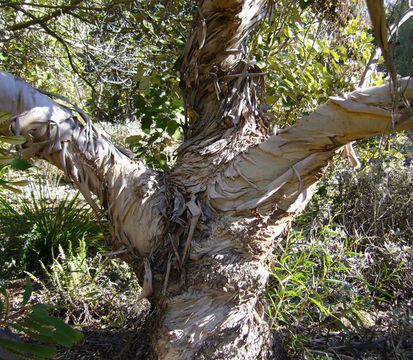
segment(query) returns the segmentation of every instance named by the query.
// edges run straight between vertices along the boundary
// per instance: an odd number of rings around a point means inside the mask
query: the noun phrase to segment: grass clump
[[[42,297],[47,298],[48,302],[57,305],[64,305],[64,309],[60,315],[71,323],[83,325],[99,324],[102,328],[107,325],[116,326],[135,325],[140,323],[137,319],[144,306],[136,302],[141,290],[138,282],[131,268],[126,263],[97,254],[91,257],[86,241],[82,238],[79,242],[79,247],[75,252],[70,245],[66,250],[59,246],[59,253],[50,266],[42,265],[46,276],[44,280],[34,277],[36,281],[42,285]]]
[[[39,180],[31,184],[23,195],[18,196],[0,191],[0,282],[4,290],[9,292],[11,305],[18,309],[18,305],[15,300],[22,288],[21,277],[29,274],[34,281],[33,303],[47,304],[50,314],[79,329],[84,333],[84,340],[71,349],[59,348],[55,359],[72,359],[84,358],[85,352],[90,353],[91,358],[100,358],[108,352],[119,355],[122,359],[122,354],[134,351],[136,329],[142,324],[149,309],[148,301],[138,301],[141,290],[133,270],[124,262],[100,254],[106,250],[102,244],[103,235],[93,211],[66,185],[62,185],[58,178],[35,175]],[[108,346],[102,347],[102,340]]]
[[[90,208],[80,201],[78,195],[66,194],[57,196],[51,196],[49,182],[40,179],[36,185],[32,184],[26,188],[26,194],[10,198],[9,194],[0,192],[0,266],[2,278],[9,278],[20,274],[24,271],[33,272],[40,270],[40,262],[46,265],[52,264],[54,258],[58,256],[59,246],[65,249],[71,248],[75,251],[79,248],[81,239],[87,238],[88,248],[92,250],[99,247],[98,242],[103,237],[94,215]]]

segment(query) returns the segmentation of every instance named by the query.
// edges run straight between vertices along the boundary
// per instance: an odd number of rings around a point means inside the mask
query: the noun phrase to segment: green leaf
[[[327,277],[326,282],[332,283],[336,283],[340,284],[344,282],[343,281],[338,279],[330,279],[332,278],[328,279]]]
[[[353,309],[351,312],[354,316],[360,325],[361,324],[363,326],[364,326],[364,322],[359,313],[356,309]]]
[[[14,192],[12,193],[21,194],[21,190],[8,185],[4,183],[0,183],[0,186],[8,190]]]
[[[44,334],[44,330],[43,332],[45,326],[50,326],[43,320],[45,319],[40,319],[36,317],[33,317],[33,313],[32,313],[20,320],[16,323],[18,326],[21,326],[28,329],[37,329],[38,332],[46,335],[48,334]]]
[[[348,255],[356,255],[360,256],[361,254],[362,253],[351,251],[345,251],[345,254]]]
[[[13,115],[5,111],[0,111],[0,124],[4,123],[5,122],[10,119],[10,117]]]
[[[171,136],[173,136],[176,131],[179,127],[179,125],[176,121],[172,120],[169,120],[167,124],[167,133]]]
[[[32,306],[32,308],[33,311],[39,311],[51,309],[55,309],[59,307],[57,306],[56,306],[45,304],[39,303]]]
[[[75,330],[70,326],[65,323],[61,320],[55,317],[51,317],[51,321],[55,327],[56,331],[53,334],[53,339],[62,345],[67,347],[71,347],[75,342],[83,339],[83,334],[80,332]]]
[[[317,300],[312,297],[309,297],[309,300],[315,304],[326,316],[329,316],[329,312],[327,308]]]
[[[25,290],[23,296],[23,303],[25,306],[28,302],[31,296],[33,289],[31,282],[29,278],[30,277],[26,277],[26,283]]]
[[[142,21],[143,26],[149,30],[150,32],[154,34],[154,32],[153,25],[149,22],[145,20]]]
[[[155,125],[156,128],[162,130],[162,131],[166,129],[167,127],[168,120],[166,118],[162,117],[160,118],[158,118]]]
[[[27,180],[20,180],[18,181],[12,181],[8,182],[9,184],[19,186],[25,186],[29,184],[29,181]]]
[[[144,116],[141,121],[141,126],[143,131],[148,132],[149,132],[150,128],[152,124],[152,117],[150,116]]]
[[[15,159],[14,156],[10,155],[3,155],[1,156],[0,157],[0,165],[6,165],[12,163],[14,160]]]
[[[5,142],[14,145],[24,144],[27,141],[25,137],[23,136],[0,136],[0,142]]]
[[[181,138],[182,134],[181,128],[178,128],[174,133],[172,136],[173,140],[177,141]]]
[[[139,94],[137,94],[133,96],[134,101],[134,105],[137,110],[142,109],[144,109],[146,106],[146,102],[143,96]]]
[[[29,162],[20,158],[16,158],[9,164],[14,168],[20,170],[25,170],[31,167],[33,167],[33,165]]]
[[[51,329],[47,329],[49,333],[48,335],[43,335],[45,334],[38,332],[40,331],[33,331],[33,329],[24,327],[19,325],[20,324],[9,324],[10,327],[20,332],[25,333],[25,334],[33,339],[40,341],[44,343],[55,343],[55,342],[51,336],[52,332],[52,330]],[[38,328],[35,329],[38,330]]]
[[[358,322],[357,319],[352,318],[352,317],[347,315],[346,318],[359,333],[360,331],[360,327]]]
[[[338,319],[338,324],[347,334],[351,334],[351,332],[347,326],[345,326],[343,322],[339,320]]]
[[[61,345],[68,347],[70,347],[77,341],[81,340],[83,337],[82,333],[73,329],[68,325],[61,320],[55,317],[49,315],[44,308],[38,308],[30,314],[30,317],[24,320],[21,324],[26,327],[36,329],[40,333],[44,335],[49,336],[56,342]],[[53,327],[54,331],[50,332],[50,328],[46,328],[41,325],[47,325]],[[37,327],[35,326],[37,323]]]
[[[129,144],[137,142],[138,142],[143,138],[139,135],[134,135],[127,137],[125,140],[126,143]]]
[[[151,77],[147,75],[143,75],[140,80],[139,87],[141,90],[145,90],[146,89],[150,86],[151,82]]]
[[[339,54],[337,54],[334,50],[330,50],[330,53],[333,57],[335,61],[338,61],[340,58]]]
[[[15,353],[21,353],[22,352],[31,354],[36,355],[42,358],[51,358],[57,355],[57,351],[56,347],[34,344],[30,344],[13,341],[0,338],[0,346],[4,347],[5,349]]]
[[[301,9],[304,10],[311,4],[311,1],[309,0],[301,0],[299,1]]]

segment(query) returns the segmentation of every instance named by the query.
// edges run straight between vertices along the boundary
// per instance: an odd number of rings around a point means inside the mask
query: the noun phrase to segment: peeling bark
[[[344,98],[333,98],[309,116],[275,135],[271,135],[270,126],[262,109],[263,74],[248,58],[245,45],[249,34],[257,22],[265,13],[265,0],[205,0],[199,2],[199,10],[179,65],[182,76],[182,88],[189,124],[185,141],[179,149],[177,164],[170,172],[162,173],[152,170],[141,161],[128,158],[95,129],[89,121],[83,124],[67,109],[55,103],[19,79],[5,73],[0,73],[0,109],[12,113],[8,134],[22,134],[28,139],[22,150],[23,157],[41,156],[63,170],[74,182],[94,208],[108,218],[111,225],[113,246],[127,249],[125,257],[133,265],[145,288],[145,294],[152,302],[153,312],[147,323],[147,331],[151,340],[151,351],[146,358],[161,359],[261,359],[277,358],[270,330],[266,320],[263,293],[269,275],[263,260],[269,259],[277,240],[297,214],[311,198],[314,187],[338,149],[351,141],[378,134],[412,128],[413,83],[406,79],[399,84],[404,96],[397,114],[392,112],[393,100],[389,85],[355,91]],[[92,192],[98,197],[99,206],[91,196]]]
[[[62,170],[71,179],[94,209],[102,216],[106,216],[110,223],[114,246],[122,245],[135,257],[140,259],[143,267],[142,259],[150,254],[156,240],[165,230],[166,224],[162,213],[166,199],[162,182],[162,174],[149,168],[142,161],[130,159],[117,148],[89,122],[82,124],[70,110],[56,103],[20,79],[4,72],[0,72],[0,108],[12,115],[9,134],[22,135],[28,140],[20,151],[22,158],[40,157],[47,160]],[[95,194],[100,202],[98,206],[90,194]]]
[[[262,71],[248,58],[247,49],[248,36],[265,13],[265,0],[253,0],[243,1],[232,0],[228,1],[200,1],[198,14],[194,20],[193,28],[188,38],[183,54],[178,62],[181,75],[181,87],[189,123],[185,141],[178,151],[177,163],[170,175],[170,180],[185,192],[196,193],[205,188],[209,178],[242,151],[253,145],[260,143],[270,135],[271,127],[262,110],[263,102],[264,81]]]
[[[389,85],[385,85],[355,91],[343,98],[332,98],[308,117],[302,118],[293,126],[282,130],[257,146],[243,153],[228,165],[225,171],[213,180],[208,188],[208,196],[214,208],[223,211],[233,211],[237,213],[243,213],[256,209],[262,214],[272,210],[274,205],[283,211],[294,212],[301,195],[305,201],[307,189],[319,179],[321,170],[327,165],[338,149],[352,141],[372,136],[411,128],[413,123],[411,109],[402,102],[398,114],[393,115],[391,108],[393,102]],[[410,79],[400,80],[399,87],[404,90],[404,96],[411,99],[413,95]]]

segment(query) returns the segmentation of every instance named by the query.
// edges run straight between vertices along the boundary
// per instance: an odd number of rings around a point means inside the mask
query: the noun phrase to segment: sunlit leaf
[[[14,145],[18,145],[23,144],[27,141],[25,137],[23,136],[0,136],[0,142],[5,142]]]
[[[12,114],[9,113],[5,111],[0,111],[0,124],[2,124],[8,120],[9,120],[12,115]]]
[[[0,158],[0,165],[5,165],[9,164],[13,162],[15,158],[13,155],[1,155]]]
[[[23,296],[23,303],[24,305],[27,304],[31,296],[33,289],[31,282],[29,278],[30,277],[26,277],[26,284]]]
[[[21,192],[21,190],[17,188],[15,188],[4,183],[0,183],[0,186],[8,190],[14,192],[12,193],[20,194]]]
[[[19,170],[25,170],[29,168],[33,167],[33,164],[23,159],[19,158],[15,158],[10,164],[13,168],[15,168]]]
[[[127,137],[125,140],[126,143],[129,144],[140,141],[143,138],[139,135],[134,135]]]

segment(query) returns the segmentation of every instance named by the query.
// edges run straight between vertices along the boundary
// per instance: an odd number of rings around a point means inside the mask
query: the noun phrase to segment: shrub
[[[75,253],[70,246],[65,250],[60,246],[58,254],[49,267],[43,266],[46,276],[44,282],[34,277],[34,279],[43,286],[42,295],[47,301],[57,305],[64,305],[64,317],[77,324],[89,324],[97,323],[101,326],[107,324],[123,326],[127,323],[133,326],[139,325],[139,315],[145,307],[144,303],[137,302],[141,289],[135,274],[126,263],[97,254],[93,257],[89,257],[86,241],[82,238],[79,243],[79,248]]]
[[[271,303],[269,313],[275,327],[284,327],[288,332],[288,340],[292,348],[301,347],[303,342],[311,336],[325,328],[343,329],[347,333],[351,332],[349,327],[359,329],[363,324],[359,311],[368,307],[364,297],[366,287],[363,281],[357,280],[352,272],[351,264],[354,259],[362,255],[353,251],[356,244],[350,242],[340,227],[329,224],[323,228],[306,234],[300,231],[291,231],[285,240],[279,244],[272,266],[272,276],[267,294]]]

